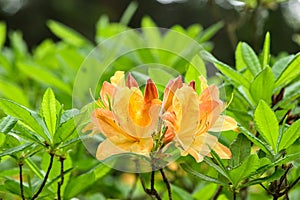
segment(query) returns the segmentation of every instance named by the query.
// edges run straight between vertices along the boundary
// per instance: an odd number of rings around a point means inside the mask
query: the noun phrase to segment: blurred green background
[[[271,52],[276,55],[283,51],[290,53],[294,53],[299,51],[299,42],[300,24],[300,0],[247,0],[243,1],[235,0],[135,0],[138,4],[138,8],[128,25],[135,28],[140,26],[141,18],[146,15],[150,16],[156,23],[160,27],[168,28],[176,24],[179,24],[185,27],[195,23],[201,23],[205,28],[221,20],[226,23],[223,28],[213,39],[215,47],[212,53],[221,60],[230,64],[234,64],[234,50],[239,40],[249,43],[258,52],[262,44],[263,37],[266,31],[270,31],[272,39]],[[6,22],[9,30],[21,30],[25,40],[32,49],[46,38],[58,39],[50,32],[46,25],[47,20],[53,19],[73,28],[88,38],[93,41],[95,30],[95,24],[101,15],[105,14],[108,15],[111,21],[118,22],[122,14],[132,0],[49,0],[45,1],[37,0],[0,0],[0,19]]]

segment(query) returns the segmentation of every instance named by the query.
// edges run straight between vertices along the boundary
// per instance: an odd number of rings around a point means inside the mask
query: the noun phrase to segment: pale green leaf
[[[297,77],[299,77],[300,73],[300,53],[298,53],[289,63],[288,65],[281,74],[280,74],[275,83],[275,87],[284,86],[288,84],[292,81]]]
[[[270,146],[266,143],[262,141],[253,134],[250,132],[245,128],[241,126],[239,126],[239,130],[252,142],[268,155],[272,155],[274,154],[272,149],[270,149]]]
[[[246,43],[242,43],[242,53],[244,61],[251,72],[255,77],[261,70],[261,66],[259,62],[259,60],[256,55],[253,49]]]
[[[8,115],[10,115],[18,119],[24,123],[29,127],[35,132],[49,142],[51,141],[51,138],[49,133],[46,129],[46,127],[41,117],[35,112],[25,107],[10,100],[0,98],[0,108]]]
[[[0,133],[5,133],[5,134],[7,133],[14,127],[18,120],[16,118],[9,116],[4,117],[2,120],[1,118],[0,127]]]
[[[300,135],[300,120],[298,120],[292,124],[284,133],[283,131],[282,137],[279,143],[279,151],[287,148],[291,145],[298,139],[299,139]]]
[[[0,50],[1,50],[3,45],[4,45],[6,37],[6,24],[4,22],[0,22]]]
[[[259,131],[261,135],[270,146],[272,146],[273,150],[277,153],[277,142],[279,135],[279,127],[277,119],[275,114],[266,102],[262,100],[260,100],[254,114],[254,120],[255,124]]]
[[[203,31],[202,32],[198,41],[200,43],[201,43],[205,42],[209,40],[222,28],[223,28],[224,24],[225,23],[221,21],[207,28]]]
[[[55,133],[56,129],[57,119],[56,115],[57,115],[56,105],[56,101],[55,96],[53,92],[49,87],[44,94],[42,101],[41,108],[42,113],[44,120],[51,135],[53,137]]]
[[[267,66],[266,65],[265,69],[258,74],[253,81],[250,86],[250,91],[252,96],[256,103],[258,103],[261,99],[265,101],[269,104],[270,104],[272,100],[272,96],[274,87],[274,76],[271,69]]]
[[[262,60],[262,67],[265,68],[268,66],[270,57],[270,34],[268,31],[265,36],[264,45],[263,44]]]

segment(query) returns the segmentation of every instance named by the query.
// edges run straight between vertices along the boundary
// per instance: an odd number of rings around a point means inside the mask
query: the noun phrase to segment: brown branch
[[[36,199],[42,191],[46,183],[52,167],[54,158],[54,153],[50,153],[50,160],[48,168],[42,183],[40,186],[40,187],[36,193],[35,193],[31,199],[32,200]]]
[[[212,199],[213,200],[217,200],[219,196],[220,195],[223,188],[223,186],[219,186],[215,194]]]
[[[23,163],[18,163],[19,167],[19,171],[20,183],[20,191],[22,199],[23,200],[25,200],[24,192],[23,183],[23,170],[22,169]]]
[[[64,162],[65,158],[61,156],[60,155],[60,160],[59,160],[61,165],[60,172],[61,181],[59,182],[58,183],[58,187],[57,192],[58,200],[61,200],[61,186],[63,185],[64,181]]]
[[[161,167],[160,172],[161,174],[164,182],[167,188],[169,199],[170,200],[172,200],[172,193],[171,189],[170,184],[162,168]]]

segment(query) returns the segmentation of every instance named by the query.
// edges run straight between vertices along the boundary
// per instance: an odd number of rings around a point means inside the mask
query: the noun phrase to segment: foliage
[[[112,170],[87,154],[81,140],[87,139],[78,135],[74,122],[75,118],[81,116],[80,111],[72,107],[72,88],[75,76],[83,60],[96,45],[117,34],[130,29],[126,24],[135,8],[133,3],[125,13],[121,23],[110,23],[106,16],[102,16],[96,26],[96,41],[89,41],[80,34],[58,22],[50,21],[47,25],[61,41],[55,42],[47,39],[30,52],[23,40],[21,33],[16,31],[8,33],[10,46],[4,46],[6,38],[6,27],[4,23],[0,23],[0,96],[0,105],[2,118],[0,124],[0,197],[4,199],[70,199],[74,197],[88,199],[124,198],[133,199],[145,199],[144,189],[137,179],[145,180],[151,178],[149,174],[127,174]],[[195,80],[200,74],[206,75],[205,64],[209,62],[214,64],[220,72],[215,79],[223,79],[222,89],[233,96],[227,96],[228,105],[226,114],[234,118],[239,124],[239,134],[233,131],[222,132],[218,140],[232,151],[231,159],[224,160],[213,150],[201,163],[197,163],[189,156],[182,158],[166,167],[164,176],[156,177],[156,189],[163,199],[169,198],[164,188],[167,176],[174,199],[253,199],[289,197],[296,200],[300,193],[295,189],[299,179],[299,154],[300,119],[299,121],[300,54],[272,57],[270,51],[270,33],[266,34],[262,52],[258,55],[248,43],[241,42],[237,45],[235,55],[235,68],[218,60],[208,52],[212,49],[211,38],[222,26],[220,22],[205,30],[198,23],[185,29],[177,25],[171,29],[196,40],[202,47],[201,52],[195,51],[188,52],[193,59],[193,65],[163,51],[143,50],[137,52],[137,58],[128,56],[115,61],[114,66],[107,71],[101,81],[108,80],[117,69],[129,71],[137,65],[151,63],[160,63],[180,72],[187,81]],[[147,33],[146,41],[174,46],[174,38],[163,35],[150,18],[146,16],[141,23],[141,27],[156,27]],[[165,82],[166,72],[163,76],[160,71],[150,68],[145,74],[160,82]],[[143,81],[146,77],[141,77],[139,81]],[[142,38],[137,38],[130,45]],[[169,74],[169,79],[176,75]],[[161,93],[164,88],[158,88]],[[178,42],[179,48],[183,45]],[[201,83],[196,81],[196,85]]]

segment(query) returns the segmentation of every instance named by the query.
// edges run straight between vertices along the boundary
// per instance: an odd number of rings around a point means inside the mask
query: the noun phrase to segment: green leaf
[[[29,107],[30,104],[29,103],[28,97],[25,94],[25,93],[24,89],[22,89],[17,85],[12,82],[10,82],[7,80],[0,80],[0,94],[4,97],[12,100],[25,106]]]
[[[275,161],[270,164],[263,166],[258,169],[257,168],[257,173],[262,173],[273,167],[288,163],[289,162],[293,161],[300,158],[300,151],[299,153],[291,154],[288,155]]]
[[[251,148],[251,144],[247,137],[242,134],[239,134],[238,136],[233,142],[230,146],[230,149],[232,153],[232,157],[229,162],[229,164],[230,168],[234,168],[240,165],[250,154]]]
[[[224,22],[221,21],[207,28],[203,31],[202,32],[198,41],[200,43],[201,43],[205,42],[209,40],[224,26]]]
[[[274,73],[275,80],[277,80],[280,75],[285,70],[288,65],[293,59],[296,56],[292,55],[291,55],[281,58],[275,62],[275,63],[272,67],[273,75]]]
[[[127,24],[131,21],[130,20],[134,14],[138,7],[138,3],[134,1],[130,2],[130,3],[124,12],[120,20],[120,24],[127,25],[129,25]]]
[[[2,120],[1,118],[0,127],[0,133],[5,133],[5,134],[10,132],[10,130],[14,127],[18,120],[16,118],[9,116],[4,117]]]
[[[261,66],[259,62],[259,60],[256,55],[254,51],[248,44],[243,42],[242,45],[242,53],[244,61],[253,75],[256,76],[261,70]]]
[[[262,141],[250,132],[245,128],[241,126],[239,126],[239,130],[252,142],[256,145],[263,151],[267,154],[269,155],[273,155],[274,154],[272,149],[270,149],[270,146],[266,143]]]
[[[250,86],[250,91],[252,96],[256,103],[258,103],[260,99],[264,100],[265,101],[269,104],[271,103],[275,80],[274,81],[274,76],[271,69],[267,66],[266,66],[264,70],[259,73],[255,78]]]
[[[269,63],[270,55],[270,34],[268,31],[265,36],[264,44],[263,46],[262,61],[262,65],[263,69],[267,67]]]
[[[32,158],[28,158],[26,159],[25,160],[26,166],[32,170],[37,176],[38,177],[42,180],[44,177],[44,176],[41,171],[37,166],[31,159]]]
[[[174,199],[193,199],[193,196],[188,192],[183,189],[182,188],[172,184],[169,186],[171,187],[172,197]],[[168,199],[168,195],[167,192],[165,192],[163,198],[164,199]]]
[[[279,135],[279,127],[277,119],[275,114],[266,102],[262,100],[260,100],[254,114],[254,120],[255,124],[258,129],[260,134],[265,140],[271,146],[275,152],[276,154],[278,151],[277,146],[277,142]]]
[[[252,185],[256,185],[263,182],[267,182],[269,183],[276,180],[280,179],[280,178],[284,173],[286,171],[282,170],[284,169],[278,168],[274,173],[270,175],[265,177],[252,180],[242,185],[241,188],[243,188],[248,187]]]
[[[76,128],[75,123],[73,118],[71,118],[60,125],[57,130],[54,136],[54,143],[57,143],[64,142],[71,137],[75,132],[76,134]]]
[[[60,23],[53,20],[49,20],[47,23],[48,26],[53,33],[58,37],[65,41],[65,42],[75,46],[80,47],[86,44],[89,44],[89,41],[80,34],[72,29]]]
[[[31,128],[31,129],[42,137],[50,143],[51,139],[50,135],[43,122],[43,121],[39,115],[35,112],[29,109],[10,100],[8,100],[0,98],[0,108],[8,115],[10,115],[18,119],[24,123]]]
[[[20,195],[18,196],[22,195],[20,193],[20,186],[19,181],[15,180],[7,180],[4,182],[4,186],[6,190],[13,194]],[[24,185],[23,187],[24,191],[24,195],[27,200],[31,195],[30,188],[29,190],[28,186]]]
[[[21,32],[15,31],[16,32],[11,32],[9,35],[10,41],[13,48],[15,54],[15,58],[16,60],[20,60],[26,58],[28,53],[27,46],[24,40]]]
[[[225,169],[221,167],[218,165],[214,163],[216,162],[213,162],[210,158],[206,157],[204,158],[204,162],[208,165],[213,168],[222,175],[228,179],[229,179],[227,172],[227,170],[223,170]]]
[[[6,24],[3,22],[1,22],[0,25],[0,50],[1,50],[5,42],[6,36]]]
[[[277,87],[281,86],[281,87],[286,85],[292,81],[297,77],[300,75],[300,53],[298,53],[289,63],[288,65],[281,74],[280,74],[275,83],[275,87]]]
[[[219,61],[215,58],[209,53],[205,51],[202,51],[201,54],[203,59],[210,62],[214,63],[219,70],[226,76],[232,80],[236,85],[237,88],[239,85],[243,85],[245,88],[249,88],[250,84],[248,80],[244,78],[242,74],[237,71],[233,69],[229,66]]]
[[[208,199],[212,199],[212,198],[214,195],[217,189],[218,185],[213,183],[208,183],[210,184],[206,184],[202,187],[193,193],[193,199],[198,200]]]
[[[257,155],[256,154],[252,154],[246,159],[244,161],[240,166],[229,171],[230,176],[232,180],[232,184],[236,187],[237,187],[239,183],[250,176],[253,171],[254,173],[259,166],[259,159]]]
[[[204,174],[198,172],[194,170],[187,164],[184,163],[180,165],[184,170],[190,174],[195,176],[205,181],[214,183],[222,185],[226,185],[228,184],[217,179]]]
[[[17,65],[20,70],[25,74],[39,82],[52,86],[62,91],[71,96],[72,95],[72,91],[71,86],[62,81],[63,80],[59,78],[51,72],[46,69],[41,67],[34,64],[18,63]]]
[[[57,113],[56,106],[56,101],[55,96],[53,92],[49,87],[44,94],[42,101],[41,108],[42,114],[48,129],[52,137],[54,136],[56,129],[57,118],[56,117]]]
[[[0,158],[4,156],[15,154],[21,151],[22,151],[27,148],[31,146],[32,145],[34,144],[32,143],[25,143],[25,144],[17,146],[7,149],[6,150],[1,152],[0,154]]]
[[[286,149],[291,145],[297,140],[299,139],[300,135],[300,120],[298,120],[292,124],[283,134],[281,139],[279,143],[279,151],[285,149]]]
[[[141,26],[143,29],[143,33],[145,37],[145,44],[149,46],[153,46],[157,47],[160,46],[161,42],[161,35],[159,31],[159,30],[154,22],[150,17],[146,16],[142,18]]]
[[[201,84],[201,80],[200,82],[199,76],[201,75],[205,77],[206,77],[206,67],[203,61],[200,56],[196,55],[192,60],[192,63],[189,65],[185,75],[185,79],[187,82],[194,81],[195,81],[196,86],[196,90],[199,95],[201,91],[200,92],[201,87],[199,87]]]

